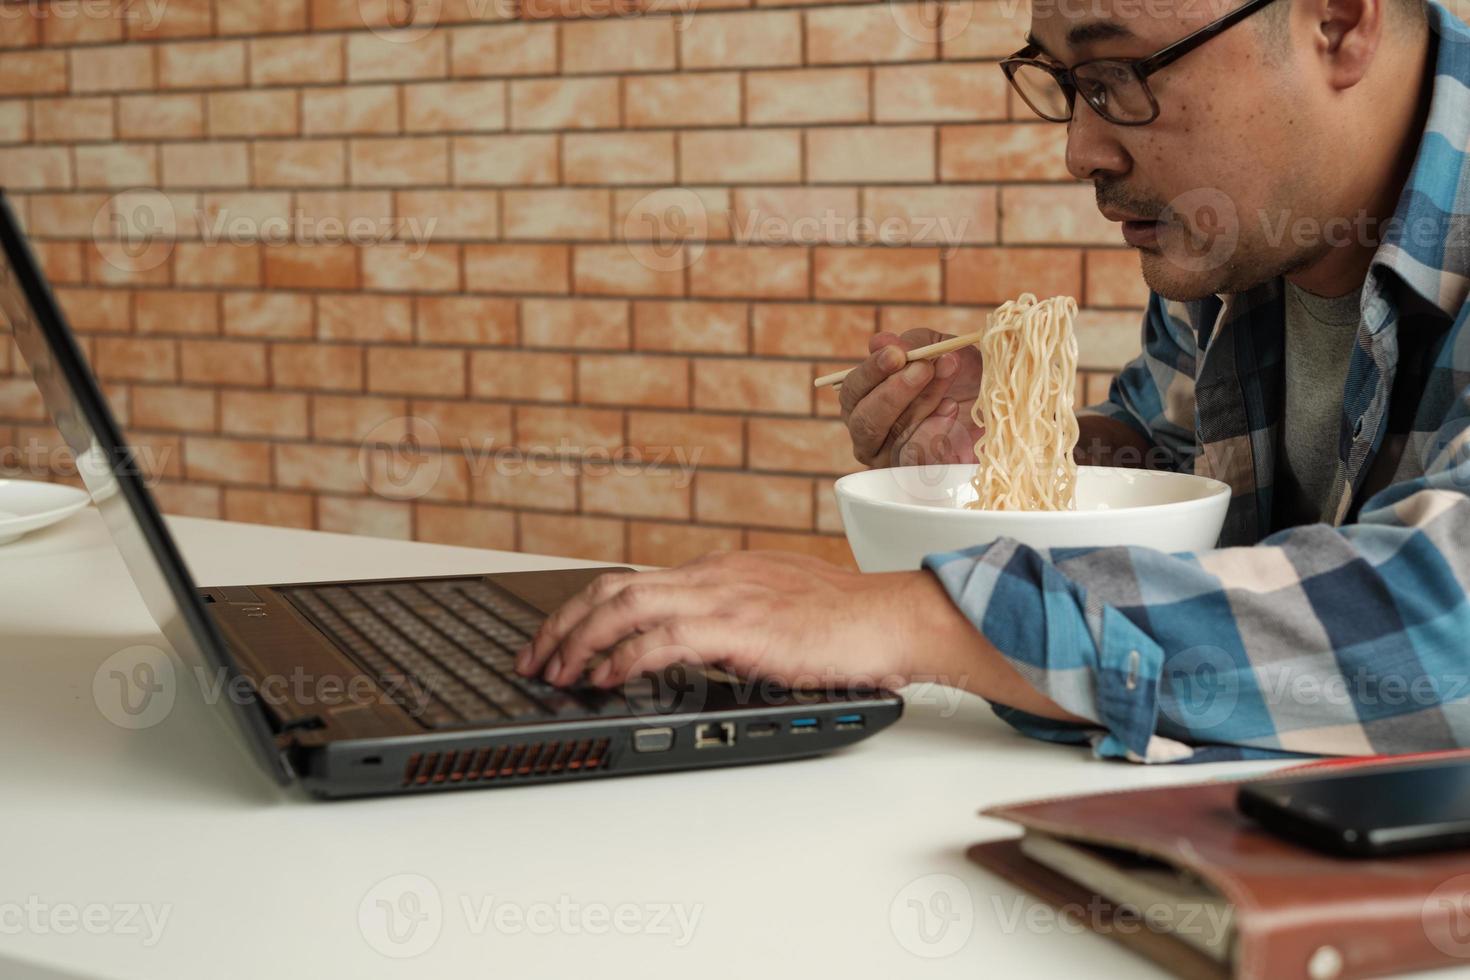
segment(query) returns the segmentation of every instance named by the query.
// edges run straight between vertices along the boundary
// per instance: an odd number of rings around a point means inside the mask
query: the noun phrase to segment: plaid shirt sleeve
[[[1090,725],[1063,725],[997,704],[996,713],[1029,736],[1092,745],[1096,755],[1146,762],[1202,761],[1298,754],[1358,755],[1470,746],[1470,388],[1464,388],[1465,369],[1451,363],[1465,356],[1467,304],[1443,347],[1442,366],[1463,385],[1437,429],[1413,449],[1424,460],[1423,476],[1393,484],[1366,501],[1356,523],[1338,528],[1318,523],[1284,530],[1252,546],[1174,555],[1142,548],[1034,549],[1008,539],[968,550],[930,555],[924,561],[959,608],[1034,688]],[[1160,402],[1152,392],[1161,354],[1151,350],[1121,374],[1105,411],[1134,424],[1157,417]]]

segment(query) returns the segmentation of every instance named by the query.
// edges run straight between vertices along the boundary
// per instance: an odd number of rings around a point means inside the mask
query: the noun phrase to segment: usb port
[[[838,731],[853,730],[858,730],[864,728],[864,717],[861,713],[838,715],[833,721],[834,729]]]
[[[779,725],[774,722],[749,723],[746,728],[747,737],[755,738],[773,736],[779,731]]]
[[[790,730],[792,734],[807,734],[816,733],[820,727],[820,723],[818,719],[814,718],[802,718],[793,720],[790,724]]]
[[[712,747],[731,746],[735,743],[736,735],[734,724],[727,722],[705,723],[697,726],[695,736],[695,749],[703,749]]]

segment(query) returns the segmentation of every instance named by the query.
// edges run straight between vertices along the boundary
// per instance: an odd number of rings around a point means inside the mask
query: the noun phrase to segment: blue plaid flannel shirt
[[[1387,754],[1470,746],[1470,248],[1470,28],[1436,3],[1429,5],[1435,72],[1427,127],[1393,220],[1385,225],[1362,292],[1362,318],[1344,389],[1333,522],[1278,529],[1273,523],[1273,476],[1283,403],[1283,285],[1279,279],[1245,292],[1179,304],[1152,294],[1143,323],[1143,353],[1114,378],[1107,403],[1082,410],[1122,421],[1144,435],[1171,467],[1215,477],[1234,491],[1218,550],[1172,554],[1141,548],[1033,549],[1011,540],[925,558],[953,601],[1032,686],[1089,725],[1060,724],[997,703],[996,713],[1027,735],[1089,745],[1096,755],[1148,762],[1205,761],[1301,754]]]

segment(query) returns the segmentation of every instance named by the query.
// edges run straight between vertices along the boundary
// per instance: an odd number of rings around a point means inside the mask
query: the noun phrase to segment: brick
[[[872,127],[839,127],[809,130],[807,134],[807,176],[812,183],[852,182],[931,182],[935,176],[934,131],[930,126]]]
[[[607,189],[539,189],[535,190],[508,190],[503,193],[502,235],[508,240],[606,240],[610,235],[609,222],[611,194]]]
[[[425,503],[421,501],[415,503],[415,539],[420,541],[497,550],[515,550],[515,518],[513,512],[479,507],[468,507]]]
[[[340,36],[253,38],[248,41],[251,85],[270,85],[339,82],[345,77],[343,42]]]
[[[746,77],[747,121],[751,124],[776,124],[862,122],[869,120],[869,74],[866,68],[841,68],[751,72]]]
[[[417,340],[437,344],[462,344],[478,346],[515,344],[516,338],[517,309],[515,300],[462,296],[440,297],[416,297]]]
[[[131,293],[126,290],[58,289],[55,294],[71,326],[77,330],[89,332],[128,332],[131,328]]]
[[[1091,249],[1084,254],[1085,280],[1085,305],[1089,307],[1144,307],[1149,300],[1149,290],[1141,275],[1139,254],[1131,249]]]
[[[411,539],[412,521],[412,506],[409,502],[364,498],[324,496],[317,501],[318,529],[325,531],[406,540]]]
[[[224,519],[231,521],[308,529],[314,526],[312,497],[306,494],[233,487],[224,487],[223,493]]]
[[[582,508],[584,512],[618,516],[675,519],[688,519],[691,511],[691,490],[692,474],[677,470],[633,468],[625,464],[618,466],[602,463],[584,462],[582,482]]]
[[[131,425],[142,428],[170,430],[212,431],[216,426],[215,392],[205,389],[147,385],[138,385],[133,387],[130,405]]]
[[[216,9],[217,26],[219,34],[255,34],[300,31],[307,30],[308,23],[306,0],[256,0],[249,4],[230,4],[218,5]]]
[[[594,449],[609,452],[622,446],[623,413],[616,409],[587,408],[571,406],[550,406],[522,405],[515,408],[515,445],[526,451],[550,454],[566,452],[581,453]]]
[[[631,76],[623,79],[624,105],[627,126],[631,128],[657,127],[738,125],[741,121],[741,93],[740,74],[733,72],[702,72],[684,75]]]
[[[127,18],[127,34],[130,39],[153,40],[168,38],[209,36],[212,32],[212,0],[168,0],[167,4],[161,4],[146,15]]]
[[[273,448],[276,486],[284,488],[342,493],[360,493],[368,489],[362,471],[357,447],[335,446],[316,444],[276,444]]]
[[[368,348],[368,389],[378,393],[398,393],[424,395],[463,395],[465,391],[465,353],[454,350],[402,349]]]
[[[74,242],[39,241],[32,239],[31,244],[43,273],[48,281],[54,285],[65,283],[78,283],[85,280],[85,272],[83,254],[80,244]]]
[[[1061,295],[1081,296],[1082,268],[1081,253],[1077,250],[1041,248],[967,248],[958,250],[946,263],[946,302],[997,305],[1016,298],[1023,292],[1031,292],[1041,297]]]
[[[476,398],[494,398],[550,402],[563,402],[572,400],[574,388],[574,362],[570,355],[555,353],[508,351],[475,351],[471,353],[471,393]]]
[[[690,269],[690,294],[696,296],[726,298],[730,297],[776,299],[792,299],[808,297],[811,250],[804,248],[785,246],[769,246],[721,245],[708,247]]]
[[[241,141],[191,144],[165,144],[161,147],[162,185],[168,187],[242,187],[249,185],[249,167],[247,145]]]
[[[674,140],[671,132],[621,132],[617,133],[569,133],[563,136],[563,177],[566,184],[666,184],[675,182]]]
[[[21,99],[0,100],[0,142],[11,143],[25,142],[29,137],[29,116],[27,102]]]
[[[789,182],[801,180],[801,131],[793,130],[725,130],[679,132],[680,181],[684,183],[738,183]]]
[[[802,64],[801,42],[802,32],[800,16],[796,11],[771,11],[691,16],[679,36],[681,66],[686,69],[737,67],[767,67]]]
[[[688,361],[682,358],[647,355],[582,355],[577,362],[578,393],[581,401],[590,404],[617,404],[668,407],[686,407],[689,403]]]
[[[883,244],[920,244],[957,245],[963,243],[990,243],[996,240],[997,228],[998,196],[994,187],[927,187],[865,188],[863,192],[863,212],[874,227],[877,240]]]
[[[884,66],[874,70],[874,119],[878,122],[909,123],[923,121],[958,122],[1005,119],[1007,114],[1007,84],[1002,73],[991,63],[977,64]]]
[[[21,146],[0,149],[0,172],[5,173],[5,181],[10,189],[63,189],[73,186],[73,172],[67,148],[62,146],[28,147]]]
[[[663,411],[629,411],[628,416],[628,446],[642,458],[668,465],[685,467],[704,466],[743,466],[745,447],[743,417],[735,414],[688,413]]]
[[[628,304],[624,301],[575,299],[525,299],[521,303],[522,343],[528,347],[548,347],[598,349],[627,349],[630,345]]]
[[[753,351],[758,354],[780,356],[841,357],[864,358],[868,352],[868,339],[875,331],[876,318],[874,307],[868,306],[809,304],[757,304],[753,311]]]
[[[392,225],[392,194],[388,191],[300,191],[295,194],[295,210],[302,215],[303,220],[317,223],[334,222],[344,226],[355,224],[375,229],[389,229]]]
[[[297,96],[292,90],[270,90],[211,93],[206,97],[210,135],[215,136],[269,136],[296,135],[300,126],[297,114]]]
[[[32,104],[34,139],[40,142],[86,142],[114,139],[112,100],[106,97],[36,99]],[[23,103],[7,103],[7,107],[25,108]],[[24,114],[22,110],[22,135],[24,128]]]
[[[31,380],[23,378],[0,378],[0,417],[12,421],[22,420],[39,422],[46,419],[46,410],[38,388]]]
[[[684,292],[682,270],[649,264],[625,245],[580,245],[575,248],[573,258],[573,273],[576,292],[580,294],[643,296],[678,296]]]
[[[748,535],[747,546],[750,550],[772,550],[794,552],[810,555],[836,565],[856,571],[857,566],[845,537],[825,535],[752,530]]]
[[[1002,58],[1020,49],[1026,44],[1024,39],[1029,19],[1029,12],[1025,5],[1010,4],[1002,0],[947,0],[943,5],[941,26],[942,36],[942,57],[948,59]]]
[[[1007,243],[1018,244],[1117,245],[1121,239],[1118,226],[1104,218],[1096,207],[1094,189],[1085,183],[1076,185],[1010,186],[1001,189],[1001,238]]]
[[[351,33],[346,37],[347,79],[354,82],[367,81],[420,79],[445,77],[448,72],[448,49],[444,31],[433,30],[422,32],[408,30],[401,34],[382,36],[373,32]]]
[[[457,77],[480,76],[506,76],[556,72],[557,54],[556,24],[507,24],[456,28],[449,32],[451,73]]]
[[[565,23],[561,28],[563,56],[562,71],[568,74],[635,72],[670,70],[675,69],[675,21],[670,18],[614,18]]]
[[[158,150],[152,144],[130,143],[118,143],[104,146],[78,146],[74,148],[77,186],[119,188],[156,186],[158,182]]]
[[[399,191],[394,194],[394,214],[404,226],[403,235],[415,235],[420,238],[493,240],[499,237],[499,194],[495,191],[463,190],[431,190],[427,191]]]
[[[125,20],[117,16],[47,17],[41,24],[42,33],[41,42],[46,47],[55,48],[86,44],[99,44],[124,40]]]
[[[749,465],[751,469],[824,474],[844,474],[864,468],[853,457],[846,425],[839,420],[752,418],[749,424]]]
[[[460,266],[459,247],[455,245],[416,245],[387,243],[362,248],[362,285],[365,290],[444,292],[458,291],[460,287]]]
[[[614,519],[569,515],[554,515],[523,513],[517,516],[519,531],[519,549],[524,552],[615,562],[624,562],[626,525],[624,521]]]
[[[940,179],[946,181],[976,181],[1065,180],[1069,177],[1065,163],[1067,132],[1066,128],[1043,122],[940,127]]]
[[[938,250],[932,248],[872,246],[853,248],[819,248],[815,250],[814,287],[818,299],[838,299],[879,300],[903,302],[938,302],[941,292],[941,265]]]
[[[220,514],[219,505],[220,488],[214,486],[160,482],[153,486],[152,491],[162,513],[168,514],[218,519]]]
[[[317,298],[318,320],[318,338],[325,340],[337,340],[407,342],[412,339],[413,321],[411,300],[404,297],[386,297],[355,294],[325,294]]]
[[[201,137],[204,132],[205,118],[203,97],[196,94],[118,96],[117,104],[117,134],[124,139],[177,138]]]
[[[80,93],[97,92],[119,92],[154,89],[157,84],[153,46],[141,45],[103,46],[71,51],[72,91]],[[34,59],[27,73],[36,79],[34,87],[18,89],[8,84],[8,71],[0,75],[0,91],[55,91],[51,83],[54,64],[41,62],[39,52],[33,54],[6,54],[10,72],[23,68],[22,61]],[[60,73],[64,89],[65,69]],[[62,55],[58,53],[53,56],[60,60]]]
[[[741,242],[776,245],[787,244],[856,243],[859,239],[859,197],[856,188],[796,186],[740,189],[734,193],[734,233]]]
[[[629,524],[629,551],[627,560],[635,564],[665,567],[679,565],[712,552],[738,550],[741,546],[742,533],[739,529],[693,526],[663,523],[634,521]]]
[[[209,292],[193,292],[140,290],[135,294],[134,305],[135,328],[139,334],[163,333],[168,334],[213,334],[219,331],[218,315],[219,301],[217,294]]]
[[[1141,347],[1141,327],[1142,317],[1139,311],[1111,311],[1083,310],[1078,315],[1076,327],[1079,368],[1116,372],[1139,354]]]
[[[465,245],[463,251],[465,287],[474,292],[531,293],[565,293],[569,291],[569,258],[567,245]]]
[[[84,263],[87,270],[87,281],[95,285],[118,286],[152,285],[167,286],[170,279],[170,266],[166,240],[159,239],[158,247],[145,248],[135,259],[122,250],[110,247],[104,251],[95,240],[83,243],[86,252]]]
[[[163,88],[225,88],[245,85],[245,44],[240,41],[211,41],[201,42],[162,44],[157,47],[159,85]]]
[[[805,363],[745,358],[741,359],[702,359],[695,362],[693,404],[700,409],[798,414],[810,414],[812,406],[809,368]]]
[[[683,267],[685,256],[675,251],[681,244],[731,239],[731,191],[727,188],[713,188],[680,186],[658,189],[627,188],[615,190],[613,209],[613,237],[641,244],[634,251],[655,266]]]
[[[447,183],[449,178],[449,147],[447,139],[436,137],[418,137],[397,139],[353,139],[350,143],[350,164],[351,182],[355,185],[380,185],[394,186]]]
[[[514,454],[500,454],[485,462],[484,470],[476,476],[473,493],[475,501],[498,505],[557,511],[573,511],[577,504],[577,486],[576,463],[551,459],[525,460]]]
[[[184,286],[256,287],[260,285],[260,270],[261,260],[260,247],[251,245],[181,243],[175,247],[174,255],[175,285]]]
[[[251,337],[302,338],[311,336],[313,328],[313,306],[310,296],[276,291],[268,293],[226,293],[222,299],[223,326],[225,334]]]
[[[497,136],[455,137],[452,142],[453,183],[461,186],[551,184],[558,182],[559,167],[558,137],[551,135],[505,135]]]
[[[313,438],[320,441],[361,443],[371,435],[379,438],[398,439],[406,435],[409,427],[407,403],[402,399],[378,398],[356,396],[312,395],[311,400],[311,431]]]
[[[219,392],[221,431],[228,434],[280,438],[304,438],[308,432],[307,395],[295,393],[223,390]]]
[[[547,78],[511,81],[510,86],[510,128],[518,130],[615,129],[619,120],[619,86],[616,78]]]
[[[480,402],[428,400],[415,399],[412,403],[413,430],[427,445],[441,447],[446,451],[467,454],[478,468],[487,465],[484,456],[511,444],[513,427],[511,406]]]
[[[96,340],[95,355],[90,361],[101,379],[152,381],[175,381],[178,376],[177,342],[169,339],[149,338],[119,338],[103,337]]]
[[[934,59],[938,53],[938,36],[931,5],[912,3],[889,3],[856,8],[816,9],[806,12],[806,51],[808,64],[926,61]]]
[[[695,483],[695,517],[699,522],[743,524],[765,527],[808,529],[812,526],[813,515],[812,482],[809,478],[749,473],[725,473],[702,471],[697,475]]]
[[[350,245],[279,245],[266,249],[264,271],[266,287],[275,288],[352,289],[359,288],[358,265],[358,249]]]
[[[346,180],[346,145],[340,140],[273,140],[252,143],[251,152],[255,184],[262,187],[309,187],[342,185]]]
[[[403,87],[404,129],[410,132],[488,131],[505,129],[507,124],[507,97],[504,83],[499,81],[470,81],[411,85]]]
[[[225,483],[267,485],[271,482],[271,456],[269,443],[201,437],[185,437],[184,442],[184,455],[188,479]]]
[[[748,307],[743,303],[721,302],[674,302],[643,301],[633,304],[634,344],[639,350],[681,352],[744,353],[747,347]]]
[[[237,386],[264,386],[267,380],[267,357],[265,345],[253,342],[226,340],[186,340],[180,342],[180,368],[182,381],[209,384],[227,384]]]
[[[33,235],[46,236],[91,237],[98,214],[109,204],[109,197],[104,194],[69,194],[35,194],[29,196],[30,210],[29,232]]]
[[[277,387],[332,391],[349,390],[360,390],[362,386],[362,348],[356,345],[287,343],[273,345],[270,354],[271,371],[274,383]]]

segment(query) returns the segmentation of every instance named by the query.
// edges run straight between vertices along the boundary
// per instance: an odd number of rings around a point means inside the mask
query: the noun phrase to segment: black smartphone
[[[1276,835],[1337,855],[1371,857],[1470,847],[1470,757],[1454,759],[1370,766],[1354,771],[1326,771],[1274,779],[1270,778],[1243,784],[1237,794],[1237,808]]]

